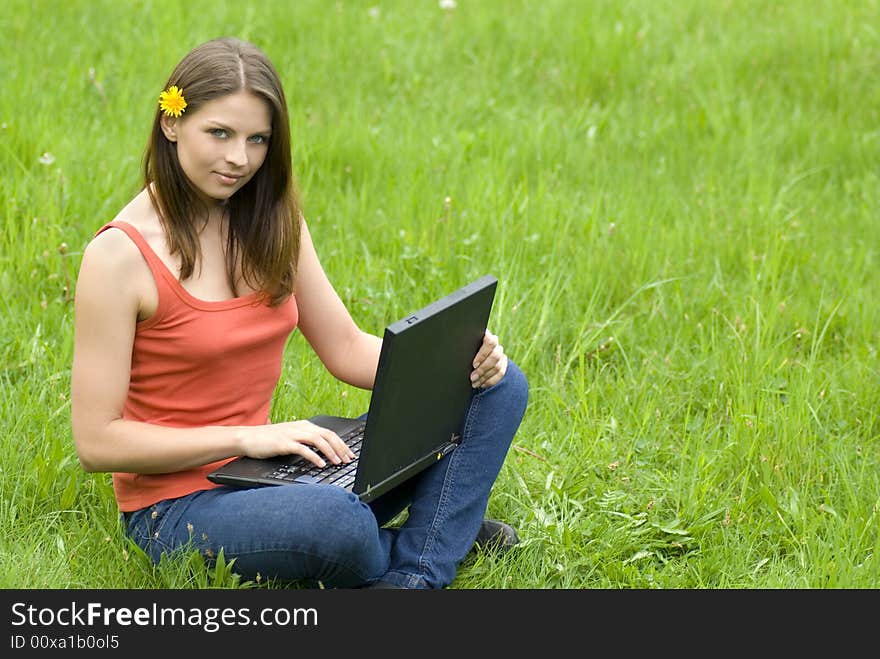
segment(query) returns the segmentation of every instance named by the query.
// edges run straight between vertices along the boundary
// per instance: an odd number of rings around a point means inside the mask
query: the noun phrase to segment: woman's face
[[[227,200],[253,177],[266,158],[271,131],[272,108],[264,99],[247,91],[241,91],[211,100],[192,113],[186,113],[180,118],[162,117],[161,124],[166,137],[176,144],[178,158],[184,173],[205,201],[212,203]]]

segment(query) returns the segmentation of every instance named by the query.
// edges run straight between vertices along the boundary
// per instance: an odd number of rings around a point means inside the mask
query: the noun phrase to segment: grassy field
[[[1,14],[0,177],[0,588],[160,588],[245,587],[226,566],[209,568],[196,557],[155,567],[121,534],[108,475],[83,473],[71,439],[69,395],[75,281],[84,244],[139,190],[141,156],[157,96],[173,65],[195,44],[230,34],[256,42],[271,56],[283,78],[291,112],[295,165],[307,217],[326,270],[358,322],[371,332],[486,272],[501,280],[490,326],[531,379],[530,407],[490,501],[488,513],[517,525],[524,543],[505,557],[473,553],[462,566],[453,588],[871,589],[880,586],[880,343],[878,194],[880,6],[873,1],[636,0],[462,0],[451,10],[434,1],[152,2],[8,0]],[[349,415],[365,411],[369,394],[333,381],[298,333],[293,334],[272,415],[277,419],[318,407]]]

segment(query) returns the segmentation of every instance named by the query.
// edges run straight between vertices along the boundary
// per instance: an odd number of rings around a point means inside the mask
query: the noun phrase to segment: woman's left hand
[[[473,361],[474,369],[470,376],[472,388],[487,388],[499,382],[505,374],[508,363],[508,358],[498,340],[497,336],[486,330],[481,346]]]

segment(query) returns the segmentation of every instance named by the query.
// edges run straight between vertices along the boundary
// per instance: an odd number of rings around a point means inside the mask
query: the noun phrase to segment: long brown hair
[[[250,181],[226,202],[229,228],[227,234],[227,272],[231,288],[235,292],[235,270],[240,253],[242,278],[246,284],[262,292],[270,304],[277,305],[293,292],[300,242],[300,211],[291,164],[289,118],[286,100],[278,74],[265,54],[253,44],[232,38],[219,38],[201,44],[188,53],[174,69],[164,88],[175,85],[184,91],[187,112],[195,112],[206,102],[244,89],[264,99],[272,109],[272,123],[266,159]],[[175,145],[166,138],[160,126],[161,110],[157,108],[143,161],[145,186],[156,209],[172,254],[179,254],[181,261],[180,279],[185,280],[192,275],[201,255],[196,222],[202,202],[180,166]]]

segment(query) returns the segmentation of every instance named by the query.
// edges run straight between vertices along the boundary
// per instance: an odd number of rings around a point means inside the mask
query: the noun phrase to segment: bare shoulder
[[[146,262],[138,247],[124,231],[118,228],[109,228],[91,239],[84,251],[79,273],[78,288],[104,293],[115,291],[134,301],[138,307],[142,307],[144,302],[155,296],[152,275]],[[149,213],[143,204],[146,193],[142,192],[129,203],[113,220],[129,223],[142,234],[150,231],[150,222]]]
[[[155,305],[155,288],[149,268],[136,245],[120,229],[108,229],[92,239],[84,251],[78,275],[75,294],[78,322],[83,322],[87,314],[105,318],[114,317],[117,312],[139,320],[148,316]]]
[[[110,228],[97,235],[88,243],[83,254],[81,270],[98,270],[107,275],[123,275],[135,268],[142,259],[140,251],[133,241],[120,229]]]
[[[121,228],[109,228],[96,236],[90,241],[84,254],[83,265],[94,262],[101,267],[126,270],[137,267],[143,260],[138,247]],[[124,222],[132,226],[142,235],[149,236],[155,232],[159,224],[151,205],[146,191],[141,191],[113,218],[113,222]]]

